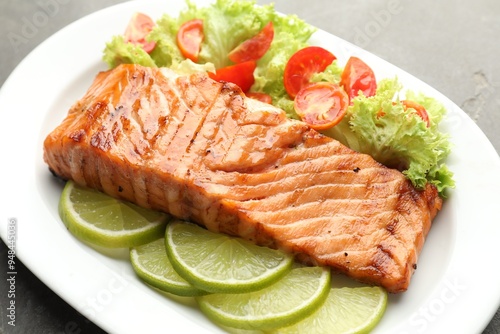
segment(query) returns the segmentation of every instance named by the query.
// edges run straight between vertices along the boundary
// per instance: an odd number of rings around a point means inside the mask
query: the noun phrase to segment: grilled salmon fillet
[[[165,211],[179,218],[193,221],[211,230],[242,237],[261,245],[283,249],[294,254],[301,262],[328,266],[359,281],[381,286],[394,293],[407,289],[432,220],[443,204],[435,188],[429,185],[422,191],[416,190],[403,174],[380,164],[368,155],[355,152],[336,141],[313,130],[301,121],[288,119],[282,110],[246,97],[236,85],[214,81],[202,74],[180,76],[167,69],[146,68],[138,65],[121,65],[115,69],[99,73],[85,95],[71,107],[66,118],[44,141],[44,159],[53,173],[64,179],[71,179],[81,185],[98,189],[112,196],[133,202],[144,207]]]

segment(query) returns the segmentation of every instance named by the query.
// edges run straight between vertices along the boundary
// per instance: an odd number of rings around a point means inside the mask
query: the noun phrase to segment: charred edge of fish
[[[359,167],[355,167],[353,170],[353,172],[358,173],[361,169]]]

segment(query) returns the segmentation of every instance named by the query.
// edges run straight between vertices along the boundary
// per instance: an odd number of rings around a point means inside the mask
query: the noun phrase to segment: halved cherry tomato
[[[146,52],[150,53],[154,48],[156,44],[155,42],[148,42],[144,39],[154,27],[155,25],[154,21],[150,17],[145,14],[141,13],[134,13],[126,28],[124,35],[125,42],[130,42],[137,45],[141,45]]]
[[[229,53],[229,59],[235,63],[239,63],[252,60],[256,61],[262,57],[266,53],[270,46],[272,42],[274,35],[274,30],[273,23],[269,22],[258,34],[247,40],[243,42]]]
[[[199,19],[192,19],[182,24],[178,31],[176,38],[177,44],[183,56],[193,61],[197,63],[202,41],[204,37],[203,30],[203,20]]]
[[[250,92],[246,93],[246,95],[247,97],[255,99],[265,103],[271,104],[272,102],[272,97],[269,95],[264,93],[256,92]]]
[[[430,120],[428,114],[426,110],[423,106],[416,102],[408,100],[401,101],[406,111],[409,108],[414,109],[417,115],[421,117],[424,122],[426,123],[427,127],[430,127]]]
[[[336,58],[332,53],[318,46],[309,46],[298,51],[291,57],[285,67],[284,74],[284,86],[288,94],[292,98],[294,98],[304,85],[308,84],[312,75],[315,73],[323,72]]]
[[[377,84],[373,70],[364,62],[360,59],[356,57],[350,57],[345,67],[341,76],[341,83],[351,100],[358,95],[360,91],[367,97],[373,96],[376,92]]]
[[[304,87],[299,91],[294,100],[294,106],[295,110],[300,117],[305,122],[312,128],[316,130],[325,130],[334,126],[340,122],[344,116],[349,105],[349,98],[343,88],[335,84],[327,82],[312,83]]]
[[[245,62],[229,66],[223,68],[217,69],[215,74],[209,71],[209,76],[213,79],[217,81],[226,82],[231,82],[239,86],[243,92],[247,92],[254,83],[254,76],[253,74],[256,67],[256,61],[248,61]]]

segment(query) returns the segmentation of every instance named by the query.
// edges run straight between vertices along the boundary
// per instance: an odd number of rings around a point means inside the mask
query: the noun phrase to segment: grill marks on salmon
[[[259,244],[292,252],[302,262],[327,266],[363,282],[382,286],[391,292],[399,292],[407,289],[433,218],[441,206],[441,199],[432,185],[419,192],[399,171],[384,167],[368,155],[357,153],[339,143],[312,130],[305,123],[287,118],[284,111],[245,97],[235,85],[215,82],[204,75],[179,76],[166,69],[145,68],[137,65],[121,65],[115,69],[99,74],[85,95],[70,109],[66,118],[44,141],[44,159],[56,175],[146,207],[164,211],[183,219],[189,219],[211,230],[239,236]]]

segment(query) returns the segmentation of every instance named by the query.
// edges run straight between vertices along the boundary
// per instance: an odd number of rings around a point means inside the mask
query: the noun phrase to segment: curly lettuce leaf
[[[215,67],[212,63],[208,63],[202,64],[195,63],[189,59],[186,59],[177,64],[174,65],[170,68],[173,70],[177,73],[183,75],[188,75],[196,73],[200,73],[215,72]]]
[[[110,68],[114,68],[120,64],[138,64],[149,67],[156,67],[156,63],[148,53],[140,46],[125,42],[124,37],[122,36],[114,36],[111,41],[107,43],[103,53],[103,60],[108,64]]]
[[[446,112],[445,108],[436,100],[410,91],[406,92],[406,98],[422,104],[428,112],[430,120],[430,127],[411,109],[405,110],[399,99],[402,88],[397,79],[385,79],[380,82],[375,96],[367,97],[360,95],[354,99],[343,120],[335,127],[326,131],[326,134],[340,141],[354,150],[371,155],[374,159],[387,166],[401,170],[411,181],[416,188],[421,189],[429,182],[435,185],[440,194],[444,197],[446,188],[454,187],[453,174],[443,162],[452,150],[448,135],[443,133],[438,129],[438,125]]]

